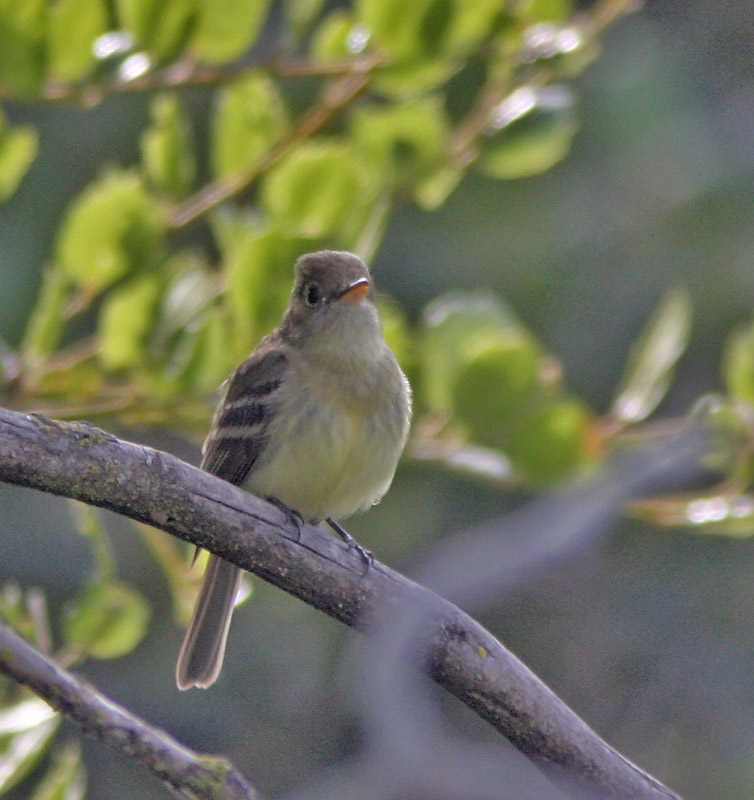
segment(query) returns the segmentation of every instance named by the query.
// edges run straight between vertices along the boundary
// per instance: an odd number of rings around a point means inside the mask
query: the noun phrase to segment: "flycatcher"
[[[408,434],[411,412],[411,387],[384,339],[373,297],[369,270],[362,260],[348,252],[324,251],[302,256],[295,265],[295,282],[290,303],[279,326],[269,334],[227,380],[203,449],[201,468],[257,495],[278,501],[308,521],[343,519],[378,502],[389,487]],[[241,571],[223,559],[211,555],[199,597],[177,663],[176,679],[179,689],[211,686],[221,670],[229,626]]]

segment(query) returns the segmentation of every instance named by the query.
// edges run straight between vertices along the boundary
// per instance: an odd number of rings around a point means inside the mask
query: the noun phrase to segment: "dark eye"
[[[305,302],[310,306],[314,306],[318,304],[321,296],[319,287],[315,284],[309,284],[304,291]]]

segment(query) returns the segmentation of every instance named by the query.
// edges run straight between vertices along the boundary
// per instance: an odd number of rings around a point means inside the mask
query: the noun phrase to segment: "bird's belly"
[[[295,413],[278,413],[270,431],[269,443],[281,442],[279,446],[270,448],[249,477],[245,488],[261,496],[274,496],[309,519],[318,520],[328,517],[344,518],[377,502],[390,485],[402,445],[400,432],[392,431],[390,419],[382,420],[383,415],[358,412],[312,398],[301,404],[299,395]]]

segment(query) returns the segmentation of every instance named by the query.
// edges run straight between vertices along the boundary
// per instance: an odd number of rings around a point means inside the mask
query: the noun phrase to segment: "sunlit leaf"
[[[168,285],[162,297],[159,310],[156,315],[156,328],[149,345],[159,353],[165,353],[172,345],[174,337],[196,327],[204,310],[213,302],[218,293],[217,283],[204,258],[198,252],[191,251],[178,253],[168,260],[164,272],[170,276]]]
[[[147,51],[159,61],[166,61],[175,56],[188,40],[195,22],[198,4],[196,0],[114,0],[122,28],[132,34],[138,47]]]
[[[58,235],[56,246],[57,263],[66,276],[88,291],[102,290],[135,269],[149,267],[155,260],[162,230],[162,216],[159,208],[145,190],[139,175],[126,171],[110,171],[81,193],[70,206]]]
[[[240,57],[256,40],[269,10],[270,0],[202,0],[198,7],[198,15],[191,45],[191,50],[197,59],[210,63],[223,63]]]
[[[754,323],[737,328],[729,337],[723,354],[722,371],[727,391],[732,397],[754,405]]]
[[[147,336],[155,321],[155,310],[161,287],[160,275],[148,274],[137,277],[109,293],[102,306],[98,328],[99,358],[106,368],[115,370],[137,365],[144,361],[144,352]]]
[[[142,135],[140,144],[145,173],[151,184],[159,191],[174,198],[181,198],[189,191],[195,178],[196,166],[191,132],[177,96],[172,94],[165,94],[155,98],[151,105],[151,125]]]
[[[5,793],[27,776],[45,753],[60,724],[60,716],[40,699],[32,698],[0,711],[0,794]]]
[[[562,479],[587,460],[590,455],[591,439],[590,416],[586,408],[577,400],[564,399],[548,405],[541,410],[530,415],[511,436],[506,448],[506,453],[527,482],[540,484]]]
[[[8,199],[15,191],[36,157],[38,146],[38,133],[31,125],[10,126],[6,124],[4,116],[0,110],[0,201]]]
[[[396,105],[362,107],[351,117],[350,126],[356,152],[382,176],[399,184],[412,184],[422,175],[427,174],[439,165],[448,133],[448,128],[442,102],[436,96],[407,102]]]
[[[338,9],[329,13],[319,24],[312,37],[310,46],[312,57],[316,60],[325,61],[342,59],[355,54],[352,44],[354,27],[354,21],[352,13],[345,9]],[[368,32],[364,26],[364,44],[368,39]]]
[[[412,338],[405,315],[397,304],[389,298],[378,297],[377,303],[385,339],[401,365],[404,371],[411,372],[415,366],[416,354],[414,350]]]
[[[199,402],[197,409],[200,419],[206,420],[211,407],[205,403],[213,397],[218,387],[227,377],[239,360],[236,354],[236,344],[233,338],[233,328],[226,308],[215,302],[205,309],[194,325],[187,329],[170,355],[166,368],[158,374],[150,375],[150,379],[161,392],[168,394],[190,389]],[[191,417],[189,404],[186,416]]]
[[[91,70],[95,63],[93,44],[108,28],[108,15],[103,0],[57,0],[50,4],[47,31],[47,41],[48,77],[54,81],[71,82],[81,79]]]
[[[522,414],[526,412],[539,385],[537,381],[541,357],[539,350],[532,338],[521,331],[510,330],[508,335],[479,340],[476,347],[471,346],[457,373],[453,389],[453,403],[454,417],[464,425],[475,442],[492,447],[504,447]]]
[[[12,580],[0,585],[0,619],[2,619],[17,631],[28,637],[32,637],[34,633],[23,593],[18,583]],[[0,733],[4,731],[0,722]],[[2,721],[2,712],[0,712],[0,721]]]
[[[315,19],[320,12],[324,4],[324,0],[286,0],[285,7],[286,17],[291,27],[297,36],[301,36]]]
[[[115,658],[129,653],[137,646],[145,634],[150,614],[149,606],[142,596],[134,588],[120,581],[110,580],[103,583],[90,584],[75,602],[64,620],[64,631],[67,645],[99,659]]]
[[[496,178],[507,179],[521,178],[542,173],[556,164],[568,154],[577,125],[573,107],[574,101],[571,91],[562,86],[548,86],[544,87],[519,89],[503,101],[493,113],[491,133],[484,143],[478,165],[482,170]]]
[[[449,28],[445,47],[452,54],[458,56],[467,54],[474,51],[480,41],[490,35],[502,10],[499,0],[453,0],[453,19],[452,24]]]
[[[267,333],[277,324],[288,301],[293,274],[293,263],[304,248],[300,240],[294,237],[286,237],[275,228],[265,227],[247,220],[243,236],[237,234],[233,245],[225,250],[225,268],[227,279],[227,301],[234,329],[233,342],[240,350],[235,354],[239,358],[244,357],[261,336]]]
[[[276,83],[262,72],[252,72],[230,84],[219,93],[212,120],[211,162],[213,174],[220,177],[241,173],[253,167],[264,153],[284,134],[288,126],[288,118]]]
[[[385,51],[395,60],[414,60],[435,54],[441,49],[450,26],[453,14],[453,0],[417,0],[408,4],[400,0],[359,0],[356,5],[357,21],[365,26],[374,44]]]
[[[2,49],[0,56],[0,85],[5,85],[20,93],[35,93],[43,79],[45,63],[44,52],[44,34],[49,4],[47,0],[0,0],[0,41]]]
[[[310,237],[323,237],[347,230],[353,221],[356,213],[363,210],[362,176],[359,164],[346,145],[334,142],[310,141],[297,149],[267,175],[262,186],[261,203],[270,219],[286,234]]]
[[[47,269],[43,275],[38,298],[29,318],[21,349],[24,359],[29,363],[33,363],[53,353],[59,344],[64,329],[65,321],[64,310],[70,294],[70,281],[57,269]]]
[[[459,168],[447,165],[443,165],[423,179],[419,181],[412,191],[417,204],[427,211],[435,210],[442,204],[457,187],[465,173]]]
[[[524,19],[528,22],[556,22],[561,21],[567,18],[571,12],[572,8],[571,0],[517,0],[514,4],[514,13],[519,17]]]
[[[458,375],[468,361],[489,347],[503,345],[511,337],[527,336],[512,311],[491,293],[480,291],[471,293],[452,292],[438,298],[427,307],[424,314],[425,331],[422,352],[422,380],[424,399],[433,409],[448,412],[453,408],[453,399]]]
[[[690,332],[692,309],[689,294],[684,290],[675,289],[668,292],[652,316],[646,328],[631,349],[626,372],[612,407],[612,416],[624,423],[634,423],[646,418],[655,409],[666,393],[671,381],[676,363],[686,348]]]
[[[14,704],[0,709],[0,736],[25,732],[56,718],[57,714],[45,701],[37,697],[30,697]]]

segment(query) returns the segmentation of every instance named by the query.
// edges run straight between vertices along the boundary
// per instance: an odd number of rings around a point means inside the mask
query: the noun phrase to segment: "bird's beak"
[[[370,290],[370,281],[366,278],[362,278],[355,281],[348,286],[341,293],[338,297],[339,300],[342,299],[352,302],[356,302],[366,297]]]

